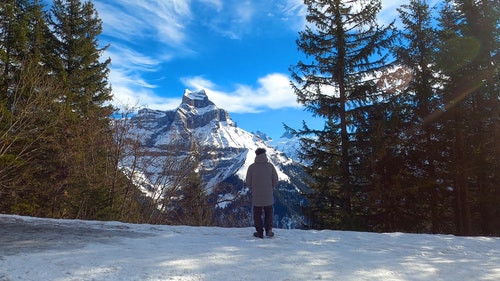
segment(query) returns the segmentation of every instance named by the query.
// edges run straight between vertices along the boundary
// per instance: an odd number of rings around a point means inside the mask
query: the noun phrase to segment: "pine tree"
[[[498,202],[500,195],[497,184],[499,176],[499,150],[496,144],[499,131],[498,123],[499,109],[498,61],[499,39],[498,32],[500,4],[496,1],[448,1],[441,13],[440,20],[441,27],[438,64],[444,77],[444,113],[443,117],[445,135],[449,149],[445,152],[451,157],[446,169],[448,185],[452,188],[455,200],[454,208],[456,233],[461,235],[482,234],[498,234],[499,230],[498,220],[492,219],[499,214]]]
[[[68,96],[63,97],[67,105],[74,111],[84,115],[88,112],[97,109],[103,113],[101,118],[109,116],[109,109],[104,106],[112,97],[110,88],[107,82],[109,70],[110,59],[100,62],[99,57],[108,47],[99,48],[98,37],[102,32],[102,24],[92,3],[88,1],[83,3],[79,0],[55,0],[51,10],[51,16],[48,21],[53,31],[52,47],[58,60],[50,64],[59,77],[67,86],[69,90]]]
[[[19,85],[14,92],[14,97],[23,97],[15,102],[14,126],[15,130],[11,138],[14,142],[12,148],[14,153],[19,160],[19,165],[15,170],[15,179],[10,186],[11,193],[15,194],[10,208],[13,213],[36,216],[53,216],[58,217],[59,199],[63,197],[64,190],[61,185],[53,183],[65,173],[57,164],[58,156],[62,154],[59,141],[55,136],[61,121],[61,107],[57,106],[54,102],[62,88],[59,82],[45,74],[45,70],[36,62],[26,62],[20,72],[16,75]]]
[[[403,188],[415,196],[413,200],[419,202],[415,209],[405,210],[404,213],[409,214],[414,226],[420,226],[412,231],[439,233],[450,231],[445,222],[450,219],[443,216],[449,212],[447,201],[450,196],[442,182],[443,175],[439,173],[440,167],[446,164],[441,154],[441,141],[439,131],[440,125],[436,116],[440,112],[441,100],[441,95],[435,60],[437,40],[435,27],[433,25],[432,11],[426,1],[416,0],[402,6],[398,9],[403,26],[401,33],[401,42],[395,50],[398,63],[409,69],[412,75],[399,103],[405,107],[401,120],[406,120],[406,124],[401,124],[407,139],[403,145],[406,159],[401,169],[407,175]]]
[[[43,194],[50,189],[51,184],[42,187],[38,184],[53,177],[46,173],[38,173],[46,167],[40,160],[53,154],[53,150],[49,149],[52,129],[57,121],[58,112],[55,102],[60,89],[58,82],[47,77],[46,72],[41,63],[41,48],[44,43],[41,32],[47,29],[42,18],[42,8],[35,0],[34,4],[21,0],[2,3],[0,7],[2,38],[0,42],[0,49],[2,69],[0,108],[0,135],[2,140],[0,151],[0,183],[3,202],[2,207],[3,211],[33,215],[41,215],[40,210],[44,204],[49,202]]]
[[[212,224],[212,215],[214,207],[209,205],[209,197],[208,197],[200,176],[193,170],[186,180],[185,185],[180,191],[181,195],[179,201],[177,202],[177,211],[175,221],[178,224],[196,226],[208,226]]]
[[[99,48],[97,38],[101,31],[101,22],[90,2],[68,1],[55,1],[48,12],[35,0],[31,3],[26,0],[2,2],[0,9],[0,62],[2,74],[0,83],[2,88],[0,104],[0,188],[1,198],[0,211],[18,214],[53,217],[108,219],[127,219],[133,216],[141,218],[140,194],[134,190],[126,192],[130,184],[118,167],[121,147],[115,142],[110,120],[111,107],[107,105],[111,98],[111,89],[107,83],[109,59],[101,63],[99,58],[106,47]]]
[[[359,164],[356,167],[356,176],[359,182],[364,182],[363,199],[362,204],[367,215],[366,224],[369,230],[389,232],[398,231],[410,231],[415,232],[421,226],[421,222],[418,203],[415,199],[417,193],[415,189],[409,169],[406,168],[410,149],[404,145],[409,141],[408,131],[410,120],[405,114],[408,105],[404,101],[399,94],[383,102],[377,103],[363,109],[367,113],[362,116],[355,116],[354,120],[356,128],[356,151]],[[388,73],[385,75],[393,75],[402,70],[397,69],[394,73]]]
[[[292,77],[295,82],[292,86],[300,102],[315,116],[326,119],[323,130],[314,130],[305,126],[297,133],[302,136],[306,136],[302,148],[304,157],[310,164],[308,171],[313,180],[312,187],[314,191],[309,197],[311,204],[307,212],[316,228],[335,228],[352,229],[358,227],[359,223],[361,205],[360,190],[364,184],[353,173],[357,157],[355,139],[356,130],[352,125],[353,117],[357,114],[362,114],[363,107],[375,102],[379,93],[373,74],[385,66],[387,55],[384,51],[392,42],[392,26],[380,27],[376,22],[376,16],[382,7],[380,1],[354,1],[304,0],[308,10],[306,20],[313,25],[300,32],[297,42],[298,49],[303,52],[309,61],[299,61],[297,65],[291,68]]]
[[[107,78],[109,71],[109,58],[102,63],[99,59],[106,47],[100,48],[98,42],[98,37],[102,31],[101,21],[91,2],[82,2],[78,0],[55,0],[51,8],[47,20],[53,33],[47,46],[53,52],[47,59],[46,65],[63,84],[65,89],[59,99],[65,108],[64,115],[64,120],[55,136],[60,140],[62,154],[58,155],[59,159],[58,166],[65,172],[66,176],[61,178],[59,182],[64,183],[67,204],[62,213],[72,217],[87,218],[104,218],[113,206],[110,178],[115,178],[116,162],[109,156],[113,149],[112,132],[109,119],[112,109],[107,103],[112,97]]]
[[[0,101],[6,106],[10,106],[7,104],[12,102],[8,98],[12,91],[14,80],[14,73],[19,66],[21,62],[25,60],[29,51],[28,47],[28,24],[27,20],[30,16],[27,12],[29,4],[25,1],[8,0],[0,4],[0,65],[2,68],[0,84]]]

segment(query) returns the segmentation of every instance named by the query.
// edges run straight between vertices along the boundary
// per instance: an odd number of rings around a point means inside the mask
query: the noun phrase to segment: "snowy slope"
[[[500,280],[500,238],[488,237],[458,237],[446,235],[426,235],[395,233],[368,233],[343,231],[277,230],[276,237],[263,239],[252,238],[252,228],[230,228],[142,225],[93,221],[41,219],[20,216],[0,215],[0,281],[32,281],[47,280],[60,281],[89,280],[126,281],[130,280],[217,281],[269,281],[338,280],[347,281],[370,280],[393,281],[463,280],[486,281]]]

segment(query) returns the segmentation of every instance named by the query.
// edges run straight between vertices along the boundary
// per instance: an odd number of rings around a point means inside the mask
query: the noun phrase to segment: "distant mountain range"
[[[142,191],[152,197],[159,196],[166,196],[164,190],[174,183],[166,179],[165,175],[170,173],[167,162],[181,163],[184,158],[193,156],[193,151],[197,151],[197,158],[200,164],[196,169],[201,176],[206,191],[217,200],[218,204],[214,205],[217,222],[220,226],[251,226],[251,211],[248,190],[243,181],[248,167],[254,161],[256,148],[265,148],[269,159],[277,169],[280,181],[275,191],[275,227],[284,228],[300,228],[306,223],[300,213],[300,206],[306,203],[303,193],[307,191],[307,187],[303,180],[305,175],[303,169],[297,158],[298,140],[292,136],[286,134],[278,140],[272,140],[262,132],[250,133],[238,127],[231,119],[228,112],[217,107],[207,96],[204,90],[196,91],[185,90],[181,103],[177,109],[168,111],[142,109],[130,119],[128,138],[137,140],[142,157],[138,166],[137,157],[132,157],[132,151],[127,151],[128,155],[121,164]]]

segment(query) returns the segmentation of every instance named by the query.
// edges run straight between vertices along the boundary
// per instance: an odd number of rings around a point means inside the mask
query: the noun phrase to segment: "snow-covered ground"
[[[252,238],[253,228],[230,228],[140,225],[111,222],[43,219],[0,214],[0,281],[27,280],[197,280],[257,280],[261,281],[312,280],[500,280],[500,238],[486,237],[458,237],[447,235],[426,235],[395,233],[382,234],[340,231],[286,230],[276,229],[276,237],[263,239]]]

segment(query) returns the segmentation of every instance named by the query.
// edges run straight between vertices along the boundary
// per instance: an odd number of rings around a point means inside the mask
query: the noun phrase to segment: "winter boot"
[[[260,238],[264,238],[263,233],[264,232],[254,232],[254,237]]]

